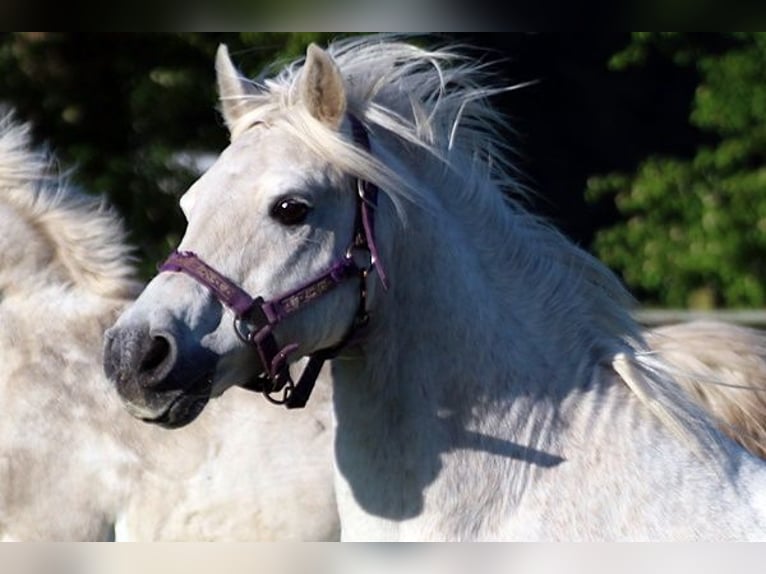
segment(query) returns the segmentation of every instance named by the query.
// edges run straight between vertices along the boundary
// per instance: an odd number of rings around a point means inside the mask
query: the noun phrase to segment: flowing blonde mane
[[[39,271],[48,274],[54,269],[64,269],[64,283],[108,298],[127,298],[135,296],[141,289],[136,279],[131,250],[125,243],[126,234],[121,219],[100,199],[89,196],[77,190],[55,168],[55,161],[46,151],[33,149],[28,126],[17,124],[10,113],[0,113],[0,203],[11,208],[43,237],[52,252],[53,265],[41,264]]]

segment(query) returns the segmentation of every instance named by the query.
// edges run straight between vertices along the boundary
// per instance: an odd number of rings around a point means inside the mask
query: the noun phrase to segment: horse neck
[[[444,199],[437,212],[419,209],[408,214],[406,225],[389,252],[382,254],[392,282],[388,292],[375,291],[370,335],[360,356],[341,359],[334,364],[337,429],[337,467],[357,502],[367,513],[394,519],[394,525],[404,518],[418,516],[424,502],[422,491],[442,472],[444,452],[465,458],[467,450],[506,454],[502,464],[488,462],[484,478],[509,483],[513,494],[507,501],[520,496],[535,471],[557,462],[552,444],[563,440],[555,425],[566,424],[562,406],[577,403],[565,399],[592,386],[595,365],[619,343],[603,320],[595,320],[584,292],[585,278],[578,283],[563,270],[564,257],[541,249],[537,254],[524,251],[537,238],[560,248],[559,236],[522,213],[513,213],[498,192],[497,199],[471,211],[471,204],[456,197]],[[476,482],[465,468],[478,468],[473,462],[450,467],[451,482]],[[613,323],[628,322],[621,311],[614,311]],[[612,386],[610,378],[594,384]]]
[[[624,306],[630,299],[613,277],[588,255],[568,243],[559,233],[527,214],[512,208],[497,190],[485,190],[489,196],[475,202],[463,197],[446,195],[436,212],[423,209],[410,212],[391,252],[384,255],[386,267],[391,268],[392,286],[389,292],[375,292],[374,331],[366,350],[367,357],[381,356],[368,367],[384,387],[393,379],[410,379],[403,372],[437,373],[437,377],[427,377],[419,384],[428,385],[427,395],[442,405],[461,405],[485,396],[508,396],[509,392],[523,395],[546,393],[563,396],[590,380],[590,371],[582,366],[592,366],[626,347],[625,340],[637,336],[637,329]],[[571,375],[582,370],[582,376],[576,380]]]

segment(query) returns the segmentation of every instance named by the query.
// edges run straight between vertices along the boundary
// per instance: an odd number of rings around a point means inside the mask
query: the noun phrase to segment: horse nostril
[[[173,335],[165,331],[150,332],[147,328],[137,327],[117,328],[110,329],[105,335],[103,364],[105,373],[119,388],[127,389],[143,387],[156,389],[165,383],[175,364],[177,355],[177,344]]]
[[[171,349],[171,345],[167,338],[160,336],[156,336],[151,339],[150,344],[139,364],[139,372],[148,374],[158,370],[169,357]]]

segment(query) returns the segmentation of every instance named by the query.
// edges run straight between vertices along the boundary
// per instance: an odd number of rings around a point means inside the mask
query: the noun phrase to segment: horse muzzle
[[[113,327],[105,333],[103,365],[106,375],[114,384],[129,413],[138,419],[170,428],[176,428],[189,424],[201,413],[211,396],[213,374],[216,363],[216,355],[201,348],[190,354],[191,361],[179,361],[178,342],[172,334],[167,332],[151,332],[147,329],[138,327]]]

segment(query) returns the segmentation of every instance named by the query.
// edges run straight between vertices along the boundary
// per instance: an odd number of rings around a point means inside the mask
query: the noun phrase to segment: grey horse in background
[[[102,333],[140,289],[119,218],[99,200],[77,191],[51,169],[51,156],[30,146],[27,128],[6,117],[0,120],[0,536],[5,540],[201,540],[224,541],[277,540],[333,540],[339,537],[330,458],[332,431],[329,386],[303,412],[287,415],[250,391],[232,390],[214,404],[196,424],[175,433],[140,422],[128,414],[101,369]]]

